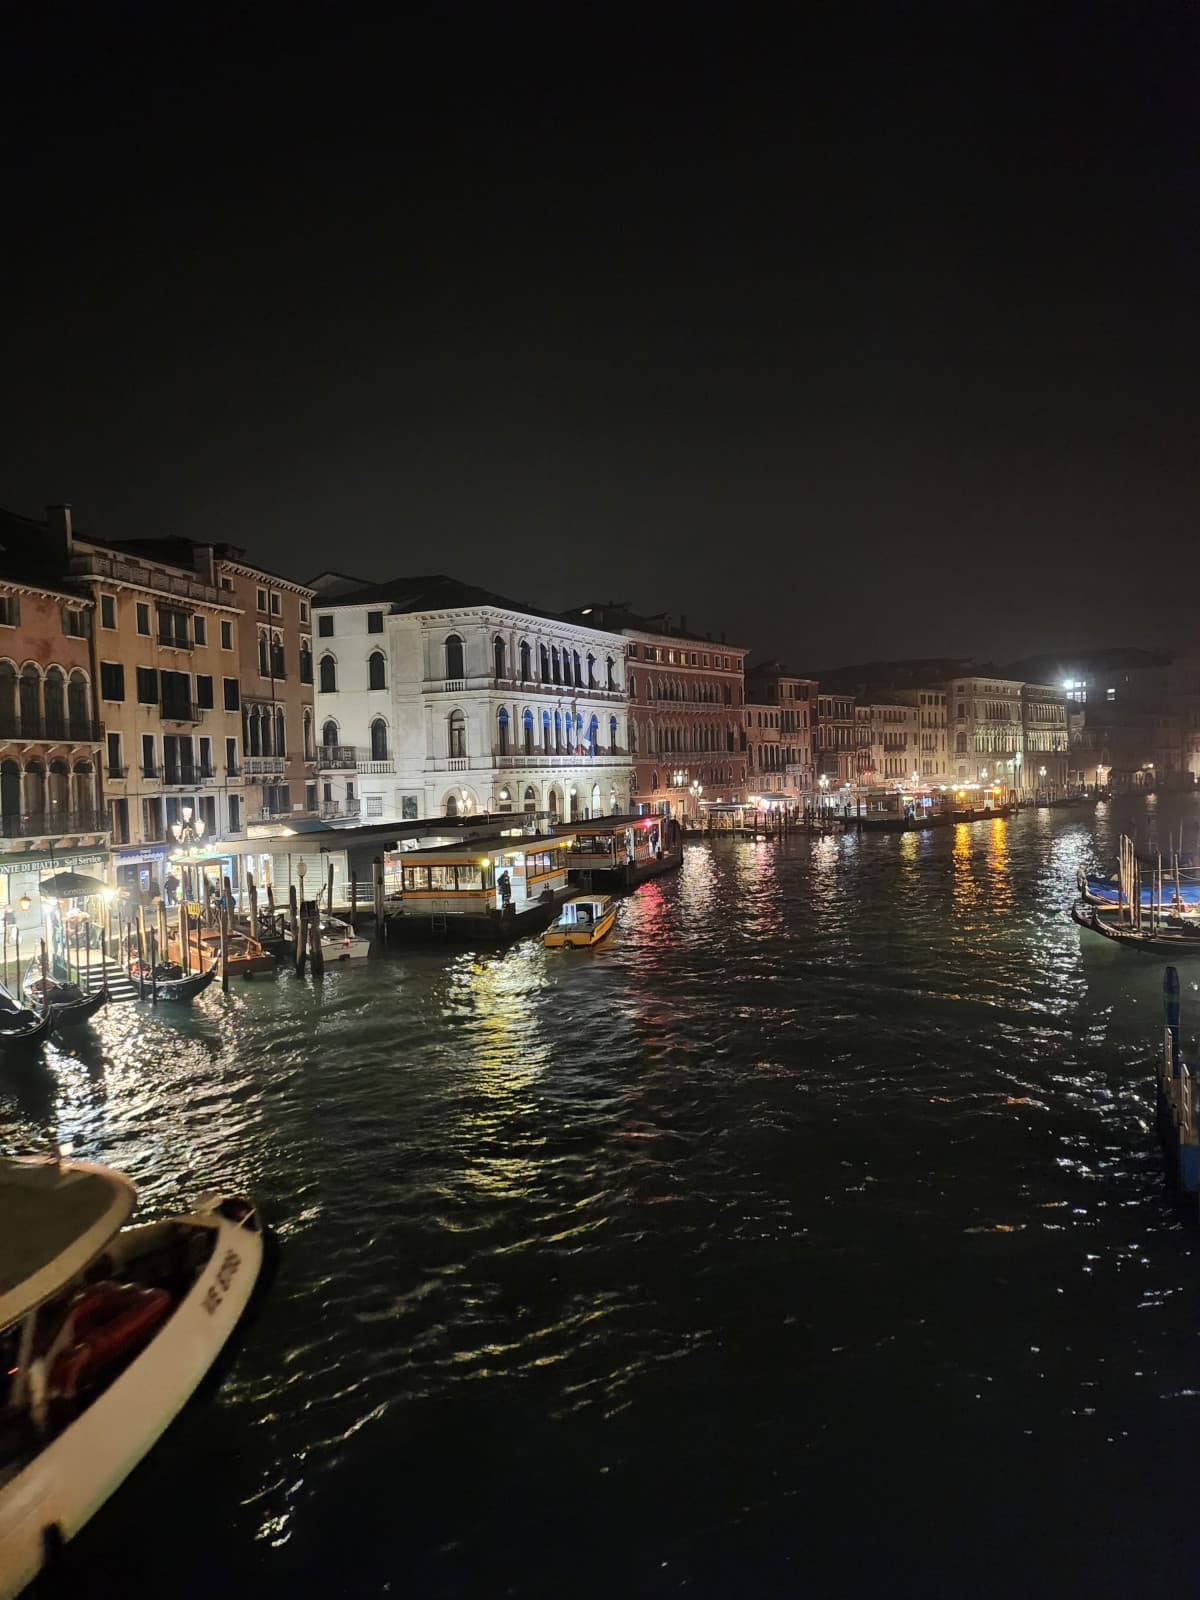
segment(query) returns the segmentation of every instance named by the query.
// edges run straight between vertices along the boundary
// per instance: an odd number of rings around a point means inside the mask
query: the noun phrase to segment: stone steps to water
[[[98,974],[97,967],[100,963],[92,964],[91,981],[93,990],[104,983],[109,991],[111,1001],[116,1002],[134,1001],[140,997],[136,980],[132,979],[124,968],[107,960],[102,963],[102,970]]]

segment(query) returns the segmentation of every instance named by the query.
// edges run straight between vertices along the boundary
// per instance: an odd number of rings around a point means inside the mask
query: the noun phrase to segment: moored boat
[[[17,1066],[27,1063],[40,1052],[52,1028],[53,1020],[48,1010],[40,1014],[20,1004],[4,985],[0,983],[0,1063]]]
[[[86,1024],[109,1000],[109,992],[103,987],[87,995],[75,984],[42,977],[40,962],[34,961],[26,971],[22,987],[25,996],[39,1015],[49,1005],[52,1030],[68,1029]]]
[[[209,1197],[190,1215],[125,1229],[136,1200],[135,1188],[123,1175],[93,1163],[25,1158],[0,1164],[0,1554],[0,1600],[17,1595],[60,1544],[73,1537],[148,1451],[208,1371],[244,1310],[262,1265],[262,1240],[254,1207],[243,1197]]]
[[[322,920],[320,927],[320,938],[322,953],[326,962],[338,962],[365,958],[369,953],[370,941],[357,934],[349,924],[341,919],[327,914]]]
[[[1153,926],[1139,928],[1119,920],[1119,914],[1108,912],[1085,901],[1076,901],[1071,908],[1072,919],[1082,928],[1096,933],[1119,945],[1156,955],[1168,955],[1176,959],[1200,958],[1200,921],[1165,916]]]
[[[573,897],[563,904],[558,918],[542,935],[544,945],[550,948],[584,948],[597,944],[609,933],[615,920],[616,904],[608,895],[585,895]]]
[[[145,998],[177,1002],[189,1003],[212,983],[217,973],[218,961],[214,961],[205,972],[187,975],[177,963],[159,963],[152,971],[144,964],[142,971],[146,985]],[[138,965],[135,961],[131,966],[131,974],[136,978],[138,974]]]
[[[1161,895],[1154,884],[1143,884],[1140,891],[1142,907],[1149,909],[1160,901],[1164,909],[1180,909],[1187,914],[1200,913],[1200,884],[1192,882],[1180,882],[1177,887],[1173,879],[1163,875]],[[1082,899],[1094,905],[1117,907],[1122,903],[1119,876],[1108,878],[1085,873],[1081,867],[1077,876],[1078,887]]]

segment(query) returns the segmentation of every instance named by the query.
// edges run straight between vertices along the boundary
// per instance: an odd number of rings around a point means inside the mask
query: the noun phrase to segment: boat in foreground
[[[336,962],[366,958],[370,949],[370,941],[357,934],[349,924],[341,919],[327,914],[322,920],[320,926],[320,936],[322,953],[326,962]]]
[[[137,1200],[133,1185],[122,1174],[90,1162],[23,1158],[0,1164],[0,1583],[0,1600],[17,1595],[64,1542],[74,1536],[153,1445],[208,1371],[244,1311],[262,1263],[262,1239],[253,1205],[242,1196],[206,1198],[193,1214],[141,1226],[124,1228]]]
[[[26,971],[22,986],[25,997],[40,1015],[44,1009],[48,1000],[53,1030],[67,1029],[86,1024],[109,1000],[109,992],[103,987],[87,995],[74,983],[57,981],[51,977],[42,978],[40,962],[34,961]]]
[[[543,934],[543,944],[550,948],[582,948],[596,945],[611,931],[616,913],[616,904],[611,897],[604,895],[574,896],[563,904],[558,918]]]
[[[1176,959],[1200,958],[1200,925],[1197,921],[1171,917],[1162,918],[1155,927],[1137,928],[1119,920],[1119,914],[1105,911],[1085,901],[1076,901],[1071,909],[1071,917],[1080,927],[1101,935],[1114,943],[1155,955],[1169,955]]]

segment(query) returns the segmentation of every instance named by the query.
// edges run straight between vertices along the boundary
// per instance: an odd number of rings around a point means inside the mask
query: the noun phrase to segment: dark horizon
[[[930,654],[994,660],[1113,644],[1181,647],[1191,624],[1183,565],[1194,549],[1197,130],[1189,96],[1200,59],[1200,15],[1168,7],[942,8],[801,16],[789,30],[723,6],[593,10],[432,8],[389,33],[323,10],[180,18],[145,6],[70,7],[10,22],[10,230],[4,471],[0,504],[27,516],[67,499],[85,536],[230,541],[297,578],[334,566],[377,579],[438,570],[555,611],[614,597],[796,665]]]

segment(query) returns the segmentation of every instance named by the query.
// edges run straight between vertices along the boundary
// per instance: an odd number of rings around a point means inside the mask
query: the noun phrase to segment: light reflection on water
[[[132,1173],[152,1214],[223,1183],[257,1192],[282,1239],[279,1272],[219,1393],[190,1408],[69,1556],[61,1591],[136,1546],[185,1595],[208,1593],[233,1570],[258,1593],[406,1591],[430,1595],[790,1592],[843,1590],[845,1549],[854,1548],[865,1587],[958,1594],[965,1565],[987,1592],[1137,1592],[1152,1533],[1127,1516],[1127,1484],[1155,1482],[1158,1512],[1184,1516],[1192,1447],[1185,1397],[1195,1391],[1195,1244],[1163,1201],[1148,1086],[1162,969],[1080,935],[1065,916],[1078,866],[1111,862],[1122,827],[1192,827],[1196,808],[1167,799],[1081,811],[1040,812],[932,833],[689,845],[682,870],[622,901],[613,937],[597,951],[407,952],[303,986],[286,975],[211,995],[182,1019],[119,1007],[39,1084],[0,1094],[0,1142],[10,1148],[60,1136]],[[1056,1509],[1084,1459],[1090,1469],[1067,1531]],[[179,1504],[192,1520],[188,1565],[175,1562]],[[1021,1526],[1020,1552],[988,1541],[1002,1523]],[[858,1516],[867,1503],[878,1545],[863,1549]],[[343,1529],[353,1529],[355,1578],[345,1577]]]

